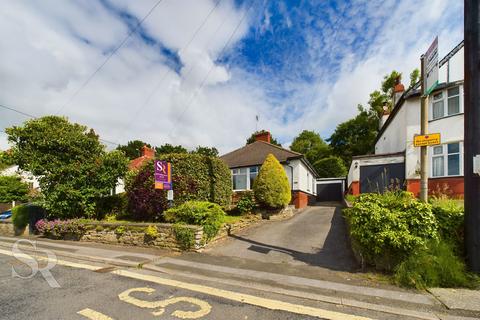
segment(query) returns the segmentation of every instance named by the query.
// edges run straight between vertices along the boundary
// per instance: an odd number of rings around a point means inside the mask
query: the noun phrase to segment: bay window
[[[432,155],[431,153],[432,161],[432,177],[457,176],[462,175],[462,142],[454,142],[456,143],[451,143],[432,147]]]

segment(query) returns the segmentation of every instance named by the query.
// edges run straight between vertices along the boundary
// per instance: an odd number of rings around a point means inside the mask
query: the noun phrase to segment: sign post
[[[437,36],[425,54],[421,56],[421,131],[421,135],[425,137],[428,136],[428,95],[434,90],[438,84],[438,38]],[[420,174],[421,178],[420,185],[420,200],[424,202],[428,202],[428,158],[427,147],[429,144],[421,145],[420,165],[421,163]]]
[[[155,160],[154,165],[155,166],[154,173],[155,189],[168,190],[172,190],[171,169],[171,163],[169,163],[165,161]]]

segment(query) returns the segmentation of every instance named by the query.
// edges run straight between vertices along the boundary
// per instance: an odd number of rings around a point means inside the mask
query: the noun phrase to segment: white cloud
[[[212,0],[164,0],[144,23],[144,29],[156,42],[178,54],[182,67],[179,74],[168,68],[169,63],[157,45],[148,44],[136,35],[132,37],[98,74],[62,112],[72,120],[92,127],[105,139],[122,143],[136,138],[158,145],[165,143],[182,144],[191,148],[201,144],[215,146],[224,152],[240,146],[255,128],[255,114],[260,116],[259,127],[271,130],[275,136],[286,142],[304,128],[316,130],[326,138],[338,123],[355,115],[357,103],[366,103],[370,92],[377,88],[383,76],[394,69],[402,71],[407,79],[409,71],[418,66],[419,55],[424,51],[435,34],[439,32],[441,52],[446,53],[461,40],[463,31],[458,24],[450,25],[451,12],[458,12],[460,4],[437,0],[419,4],[413,0],[404,0],[399,6],[393,1],[378,2],[359,0],[357,4],[338,10],[344,13],[344,18],[338,18],[338,12],[329,11],[330,23],[323,23],[305,12],[305,18],[322,27],[322,34],[307,33],[309,61],[305,61],[305,70],[317,72],[319,78],[313,83],[292,81],[301,76],[301,70],[292,70],[285,88],[293,93],[282,101],[269,97],[267,93],[277,84],[239,67],[222,63],[217,60],[228,40],[230,50],[247,34],[256,14],[254,7],[232,37],[233,32],[248,8],[236,6],[233,1],[222,1],[189,44],[192,37],[217,2]],[[119,16],[96,2],[60,2],[51,0],[40,3],[23,1],[0,2],[0,51],[2,55],[0,62],[0,103],[19,107],[35,116],[56,113],[127,33],[127,25]],[[135,1],[115,1],[115,7],[140,19],[153,5],[155,0]],[[0,129],[21,123],[26,118],[0,108]],[[352,30],[343,26],[361,29],[370,42],[357,44],[368,47],[365,56],[352,49],[355,40]],[[323,61],[337,55],[342,56],[339,71],[329,76]],[[272,13],[265,8],[259,22],[262,32],[272,30]],[[285,24],[292,26],[292,18],[284,7]],[[0,148],[7,148],[5,136],[0,134]],[[285,57],[296,59],[297,55],[286,48]],[[200,91],[200,85],[209,71],[209,77]]]

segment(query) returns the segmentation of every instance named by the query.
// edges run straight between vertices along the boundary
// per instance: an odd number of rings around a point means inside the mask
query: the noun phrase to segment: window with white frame
[[[461,142],[456,142],[432,147],[432,177],[457,176],[462,175],[462,147],[463,147]]]
[[[232,174],[233,190],[246,190],[247,188],[247,181],[248,176],[247,172],[248,168],[239,168],[235,169],[232,169]]]
[[[249,167],[232,169],[232,176],[233,190],[249,190],[253,188],[253,184],[257,176],[259,171],[259,166]]]
[[[309,183],[310,179],[310,175],[307,171],[307,191],[310,191],[310,184]]]
[[[461,101],[460,97],[461,93],[460,86],[456,86],[439,92],[433,95],[432,104],[432,115],[431,119],[434,120],[453,115],[458,114],[462,112],[461,107]]]

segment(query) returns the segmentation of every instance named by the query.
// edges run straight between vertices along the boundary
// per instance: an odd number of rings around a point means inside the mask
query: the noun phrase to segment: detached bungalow
[[[302,208],[316,201],[316,182],[317,174],[313,167],[306,159],[303,154],[291,151],[277,146],[270,143],[271,137],[270,132],[264,132],[256,136],[256,141],[243,147],[221,156],[221,159],[224,160],[231,170],[232,175],[233,191],[236,193],[252,189],[254,181],[258,174],[260,168],[268,154],[273,154],[283,166],[290,182],[292,193],[292,203],[297,208]]]

